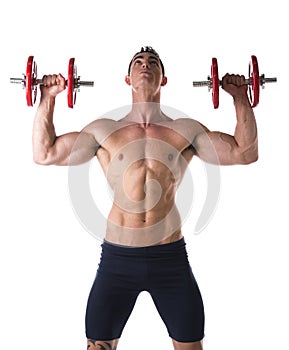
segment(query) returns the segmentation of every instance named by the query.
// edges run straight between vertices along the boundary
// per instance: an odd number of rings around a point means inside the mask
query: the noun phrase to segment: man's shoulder
[[[181,117],[179,118],[178,118],[174,120],[176,125],[185,126],[193,126],[198,124],[200,123],[196,120],[192,118],[188,117]]]
[[[100,145],[101,144],[109,137],[116,132],[119,131],[129,125],[125,122],[121,120],[116,120],[108,118],[100,118],[93,121],[84,128],[83,131],[90,134],[94,136]]]
[[[200,123],[196,120],[192,118],[188,117],[181,117],[173,118],[171,117],[166,120],[162,122],[160,122],[164,125],[165,125],[173,127],[177,126],[182,127],[189,127],[199,125]]]
[[[100,118],[98,119],[97,119],[88,124],[84,129],[91,132],[99,130],[108,131],[115,131],[125,126],[125,123],[120,120],[116,120],[108,118]]]
[[[95,126],[110,126],[115,124],[119,122],[118,121],[111,118],[98,118],[88,124],[87,127],[92,126],[90,127]]]
[[[193,119],[189,117],[182,117],[174,119],[173,119],[166,121],[163,125],[168,127],[184,137],[189,140],[192,140],[195,136],[201,132],[204,132],[206,129],[202,124],[195,119]]]

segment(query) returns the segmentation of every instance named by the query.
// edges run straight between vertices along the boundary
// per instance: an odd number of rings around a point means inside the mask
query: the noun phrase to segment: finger
[[[241,76],[239,75],[234,75],[233,78],[233,84],[237,86],[240,86],[241,84]]]
[[[238,86],[242,86],[246,85],[246,81],[244,75],[234,75],[233,82],[234,85]]]
[[[52,75],[45,75],[43,80],[43,84],[45,87],[49,87],[52,86],[53,82],[52,84]]]
[[[227,73],[223,78],[223,80],[225,83],[237,86],[241,86],[245,84],[245,77],[237,74],[229,74]]]
[[[51,77],[51,83],[50,81],[51,86],[59,85],[58,84],[57,75],[55,74],[54,73]]]
[[[51,74],[53,75],[47,75],[45,81],[46,88],[47,87],[52,87],[58,85],[59,85],[57,75],[55,74]]]
[[[246,79],[244,75],[241,75],[241,85],[246,85]]]
[[[45,88],[47,85],[47,75],[43,75],[42,80],[42,84]]]
[[[57,76],[56,80],[58,85],[59,85],[63,88],[65,88],[66,84],[65,78],[63,77],[61,73],[60,72]]]
[[[222,86],[226,85],[227,84],[231,84],[232,76],[228,73],[227,73],[223,76],[222,81]]]

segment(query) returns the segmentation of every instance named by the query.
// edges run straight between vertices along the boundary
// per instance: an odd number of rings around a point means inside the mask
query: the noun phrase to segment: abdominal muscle
[[[126,246],[138,246],[140,247],[164,244],[176,241],[182,238],[180,216],[175,204],[168,213],[159,213],[155,211],[150,211],[145,214],[130,214],[113,205],[113,206],[107,221],[107,228],[105,240],[114,244]]]
[[[106,241],[116,244],[126,246],[147,246],[164,244],[176,241],[182,238],[181,229],[181,219],[174,200],[176,187],[175,182],[167,168],[155,161],[146,162],[146,160],[129,167],[123,175],[118,177],[118,181],[113,185],[114,195],[114,202],[107,221]]]

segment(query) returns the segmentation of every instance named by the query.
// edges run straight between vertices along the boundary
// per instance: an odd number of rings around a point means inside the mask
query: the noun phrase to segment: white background
[[[0,326],[0,349],[87,349],[84,328],[84,317],[87,298],[99,260],[100,242],[91,236],[79,222],[71,207],[68,190],[67,168],[37,166],[32,162],[31,131],[36,106],[29,108],[25,106],[25,95],[20,86],[9,84],[9,78],[24,73],[28,55],[34,55],[38,64],[39,75],[62,72],[65,76],[69,57],[76,57],[79,73],[83,79],[94,80],[95,88],[82,88],[74,110],[67,109],[65,93],[58,98],[55,114],[55,123],[58,134],[79,129],[101,115],[131,102],[130,88],[123,83],[130,57],[143,45],[152,45],[160,54],[165,65],[169,83],[162,91],[162,103],[175,108],[198,120],[211,129],[232,133],[236,123],[231,97],[220,91],[220,109],[213,111],[210,94],[206,90],[192,87],[192,80],[205,80],[210,71],[211,56],[218,57],[220,76],[228,72],[246,74],[250,55],[255,54],[259,59],[260,73],[278,77],[278,84],[267,85],[261,93],[260,105],[255,109],[259,130],[259,161],[251,165],[221,168],[221,195],[215,215],[201,235],[194,235],[194,227],[201,209],[206,186],[202,164],[195,159],[190,166],[196,191],[193,210],[184,228],[191,263],[202,293],[206,310],[206,327],[205,350],[288,349],[289,296],[288,275],[288,169],[287,165],[288,89],[288,23],[286,2],[279,0],[273,2],[246,0],[235,2],[227,0],[179,1],[175,2],[148,0],[143,2],[129,0],[83,1],[12,1],[1,3],[1,132],[1,218],[0,267],[1,271]],[[119,345],[119,349],[170,349],[171,342],[149,296],[143,293],[139,298]],[[99,182],[99,198],[103,201],[108,194],[100,169],[96,174],[95,182]]]

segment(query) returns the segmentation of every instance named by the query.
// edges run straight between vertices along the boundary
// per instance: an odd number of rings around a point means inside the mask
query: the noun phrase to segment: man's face
[[[132,61],[130,70],[130,74],[126,80],[129,85],[149,84],[153,86],[161,86],[165,85],[166,78],[162,76],[162,70],[159,58],[153,54],[149,52],[142,52],[135,55]]]

